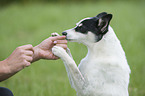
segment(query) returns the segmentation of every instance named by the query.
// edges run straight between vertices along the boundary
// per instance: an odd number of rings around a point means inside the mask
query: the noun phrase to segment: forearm
[[[6,65],[6,60],[2,60],[4,61],[0,61],[0,82],[5,80],[14,75],[16,73],[10,73],[8,66],[6,66],[7,64]]]
[[[0,72],[0,82],[1,82],[9,78],[15,74],[17,73],[9,74],[1,74]]]

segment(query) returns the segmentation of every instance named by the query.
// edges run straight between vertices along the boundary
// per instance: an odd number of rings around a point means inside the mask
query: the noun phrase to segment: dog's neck
[[[109,26],[109,30],[108,31],[100,41],[95,43],[86,42],[84,45],[86,45],[88,49],[88,52],[87,57],[89,56],[90,58],[95,57],[97,57],[104,56],[102,57],[107,56],[115,56],[117,55],[122,56],[124,55],[125,57],[125,54],[121,46],[120,42],[114,32],[112,28]]]

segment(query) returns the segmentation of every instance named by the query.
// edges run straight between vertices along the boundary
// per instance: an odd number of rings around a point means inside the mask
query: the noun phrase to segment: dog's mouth
[[[66,37],[66,40],[71,42],[72,40],[72,42],[77,40],[73,39],[70,39]]]
[[[73,41],[73,39],[68,39],[66,38],[67,41]]]

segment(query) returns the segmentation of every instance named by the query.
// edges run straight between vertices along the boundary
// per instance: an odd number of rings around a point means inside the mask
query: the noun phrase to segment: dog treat
[[[59,36],[59,34],[55,32],[51,34],[52,37]]]

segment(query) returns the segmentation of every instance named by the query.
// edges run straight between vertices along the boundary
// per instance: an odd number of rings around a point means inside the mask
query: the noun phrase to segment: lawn
[[[94,16],[103,11],[113,14],[113,18],[111,22],[111,25],[116,33],[121,42],[126,54],[130,67],[132,71],[130,81],[129,90],[130,96],[145,96],[145,76],[144,78],[145,72],[145,65],[144,61],[145,55],[145,21],[145,2],[126,2],[121,1],[119,2],[108,1],[104,2],[83,3],[85,4],[77,3],[66,4],[60,3],[62,4],[54,3],[48,3],[42,4],[44,3],[16,4],[12,4],[4,7],[0,7],[0,61],[8,57],[16,47],[27,44],[31,44],[35,46],[45,39],[49,37],[52,32],[56,32],[60,33],[67,29],[74,27],[77,22],[83,18],[88,17]],[[14,76],[7,80],[2,82],[0,82],[0,86],[6,87],[12,90],[15,96],[76,96],[76,92],[71,88],[64,66],[61,60],[54,60],[56,61],[48,60],[41,60],[34,63],[30,66],[21,71]],[[79,64],[80,60],[84,57],[87,52],[87,50],[85,46],[81,44],[75,43],[67,43],[77,64]]]

